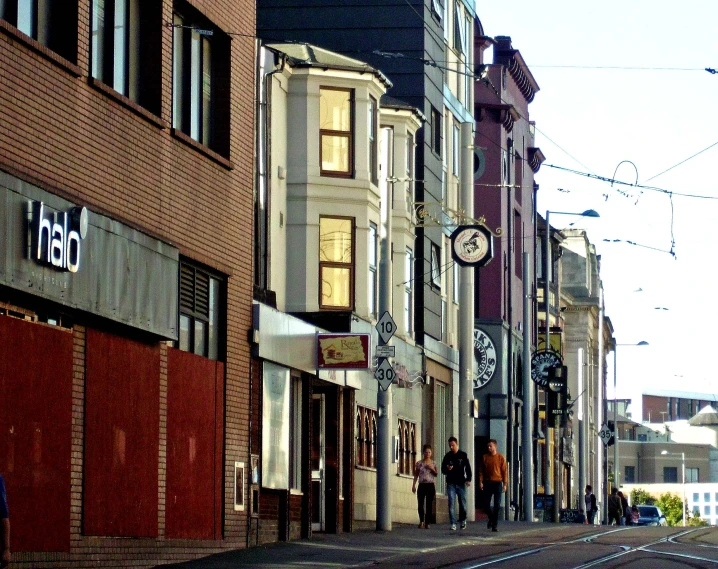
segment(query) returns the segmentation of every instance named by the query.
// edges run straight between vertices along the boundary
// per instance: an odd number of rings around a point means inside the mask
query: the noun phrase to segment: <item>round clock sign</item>
[[[491,233],[485,228],[479,225],[465,225],[457,228],[451,235],[452,253],[453,258],[460,266],[483,266],[489,263],[493,257],[493,239]]]
[[[558,353],[551,351],[542,351],[538,352],[535,352],[531,360],[531,379],[541,387],[546,387],[548,384],[548,370],[554,367],[561,366],[563,362],[560,355]]]
[[[493,342],[489,336],[480,329],[474,329],[474,353],[477,366],[477,371],[474,377],[474,388],[480,388],[487,384],[493,376],[497,365],[497,353]]]

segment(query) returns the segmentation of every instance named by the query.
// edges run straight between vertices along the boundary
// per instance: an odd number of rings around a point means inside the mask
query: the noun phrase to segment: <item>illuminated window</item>
[[[354,229],[353,218],[348,218],[320,217],[319,254],[320,308],[332,309],[352,309],[354,305],[354,253],[353,249]]]
[[[320,151],[321,173],[327,175],[351,176],[353,165],[352,155],[353,151],[353,93],[349,90],[322,88],[320,92]]]

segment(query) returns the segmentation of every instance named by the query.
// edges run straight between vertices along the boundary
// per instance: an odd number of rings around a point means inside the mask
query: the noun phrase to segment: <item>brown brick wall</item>
[[[109,90],[95,87],[89,77],[90,0],[80,0],[77,66],[54,56],[3,22],[0,32],[0,169],[179,247],[181,254],[227,274],[226,442],[224,539],[220,542],[163,541],[166,434],[166,350],[163,354],[160,412],[161,430],[159,486],[159,540],[86,539],[81,536],[83,459],[84,327],[75,327],[75,382],[73,388],[73,419],[71,553],[74,567],[92,558],[92,567],[153,565],[164,559],[188,558],[222,548],[246,546],[247,512],[236,512],[233,507],[233,465],[236,460],[249,464],[248,445],[249,421],[249,349],[246,332],[251,326],[253,149],[254,141],[254,57],[255,3],[247,0],[207,0],[190,2],[225,32],[240,33],[231,40],[231,108],[229,161],[204,152],[171,133],[172,29],[162,26],[157,29],[162,38],[162,110],[155,118]],[[68,557],[17,555],[18,566],[68,566]],[[172,1],[162,0],[163,22],[172,21]]]

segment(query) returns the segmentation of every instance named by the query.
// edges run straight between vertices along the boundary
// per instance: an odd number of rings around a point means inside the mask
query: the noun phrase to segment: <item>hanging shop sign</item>
[[[483,266],[489,263],[493,257],[493,238],[489,230],[480,225],[465,225],[457,228],[451,235],[452,257],[460,266]]]
[[[549,351],[536,351],[532,357],[531,362],[531,379],[541,387],[547,387],[549,379],[549,369],[564,365],[561,356],[557,352]]]
[[[73,207],[68,211],[50,212],[42,201],[28,200],[29,240],[29,257],[38,263],[48,265],[60,270],[75,273],[80,269],[81,261],[81,241],[85,239],[88,229],[88,213],[86,207]]]
[[[478,389],[487,384],[492,378],[495,372],[497,365],[497,354],[495,346],[488,334],[478,328],[474,330],[474,355],[476,363],[476,371],[474,375],[474,388]]]
[[[317,337],[317,368],[322,369],[368,369],[370,365],[370,334],[339,334],[319,333]]]

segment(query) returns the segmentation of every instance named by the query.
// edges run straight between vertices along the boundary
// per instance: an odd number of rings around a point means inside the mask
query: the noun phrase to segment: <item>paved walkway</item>
[[[250,567],[258,569],[338,568],[360,568],[387,561],[394,557],[404,557],[410,554],[433,551],[464,545],[476,544],[492,537],[523,533],[544,525],[556,527],[551,524],[532,524],[524,522],[499,522],[499,534],[488,531],[485,520],[470,523],[465,530],[450,531],[448,524],[432,526],[429,530],[419,529],[415,525],[393,524],[392,532],[383,532],[367,529],[339,535],[315,534],[312,539],[278,543],[225,552],[178,564],[159,566],[165,569],[225,569],[239,567]]]

